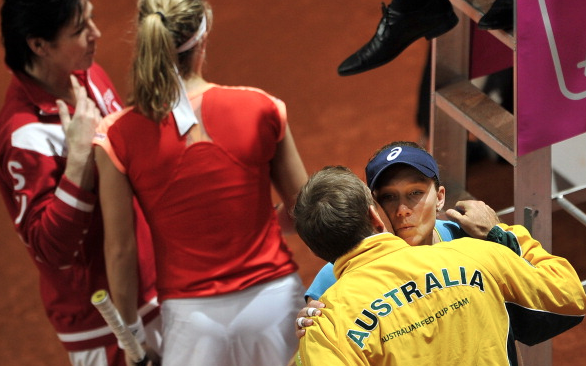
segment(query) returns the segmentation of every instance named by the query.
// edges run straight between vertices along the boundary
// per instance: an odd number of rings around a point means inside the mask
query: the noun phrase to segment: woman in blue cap
[[[414,142],[399,141],[385,145],[376,152],[366,166],[366,181],[376,201],[381,206],[390,222],[394,232],[412,246],[423,245],[429,245],[442,241],[448,241],[467,235],[455,222],[436,219],[437,213],[441,211],[445,203],[445,187],[441,185],[439,178],[439,170],[436,162],[430,154]],[[317,299],[336,281],[333,272],[333,264],[328,263],[319,272],[305,294],[306,300]]]

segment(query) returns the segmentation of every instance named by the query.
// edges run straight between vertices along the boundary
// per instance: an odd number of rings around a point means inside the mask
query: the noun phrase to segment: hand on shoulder
[[[474,238],[481,239],[485,239],[492,228],[500,222],[500,221],[495,211],[488,205],[482,201],[472,200],[467,200],[463,201],[458,201],[453,209],[448,209],[446,212],[447,217],[451,220],[459,224],[462,229],[469,235]]]

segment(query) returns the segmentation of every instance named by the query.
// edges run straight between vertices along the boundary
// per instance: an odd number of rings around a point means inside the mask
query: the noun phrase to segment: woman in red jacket
[[[6,62],[13,74],[0,115],[0,191],[17,231],[39,271],[41,298],[48,317],[73,364],[83,366],[124,366],[124,353],[118,347],[114,336],[90,301],[93,292],[107,287],[103,245],[103,225],[98,201],[92,143],[96,125],[102,117],[120,109],[122,103],[106,73],[93,61],[100,32],[92,18],[92,2],[85,0],[4,0],[2,8],[2,30]],[[137,235],[140,239],[141,284],[140,295],[134,300],[140,308],[145,323],[156,324],[150,321],[157,317],[158,311],[154,286],[155,274],[148,228],[138,212]]]

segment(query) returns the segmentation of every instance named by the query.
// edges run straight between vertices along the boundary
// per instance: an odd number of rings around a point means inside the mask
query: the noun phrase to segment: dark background
[[[207,80],[220,84],[256,86],[286,101],[291,129],[308,172],[312,173],[325,165],[339,164],[348,166],[362,178],[365,164],[372,153],[387,142],[402,140],[425,141],[416,122],[417,96],[428,45],[427,41],[421,40],[414,44],[391,63],[366,73],[344,78],[337,75],[336,69],[340,62],[370,39],[381,16],[379,1],[343,2],[338,1],[210,0],[214,13],[213,27],[210,35],[204,74]],[[4,296],[0,304],[0,361],[5,365],[67,365],[68,360],[44,314],[38,292],[38,273],[14,231],[3,205],[0,205],[0,283]],[[97,60],[110,74],[121,95],[126,95],[128,70],[132,49],[132,25],[135,15],[136,2],[132,0],[94,0],[95,20],[102,32]],[[508,165],[486,157],[470,164],[468,171],[468,191],[497,210],[513,205],[513,169]],[[554,212],[553,253],[569,258],[582,278],[586,278],[586,229],[564,212]],[[586,354],[586,327],[584,323],[554,339],[554,365],[578,365]],[[295,235],[287,239],[300,267],[299,273],[307,286],[323,263],[310,252]],[[0,93],[2,99],[10,76],[5,67],[0,67]]]

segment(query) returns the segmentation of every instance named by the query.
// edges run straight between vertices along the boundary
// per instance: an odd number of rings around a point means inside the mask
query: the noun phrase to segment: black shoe
[[[514,25],[514,19],[513,0],[495,0],[495,1],[487,13],[479,20],[478,25],[479,28],[485,30],[492,30],[501,29],[505,30],[512,29]]]
[[[383,2],[382,7],[383,15],[376,33],[370,41],[355,53],[346,59],[338,68],[338,75],[345,76],[360,73],[386,64],[395,58],[405,49],[419,38],[424,37],[428,40],[439,36],[450,30],[458,23],[458,19],[449,0],[431,0],[426,5],[415,11],[406,12],[402,13],[393,9],[393,2],[387,7]]]

